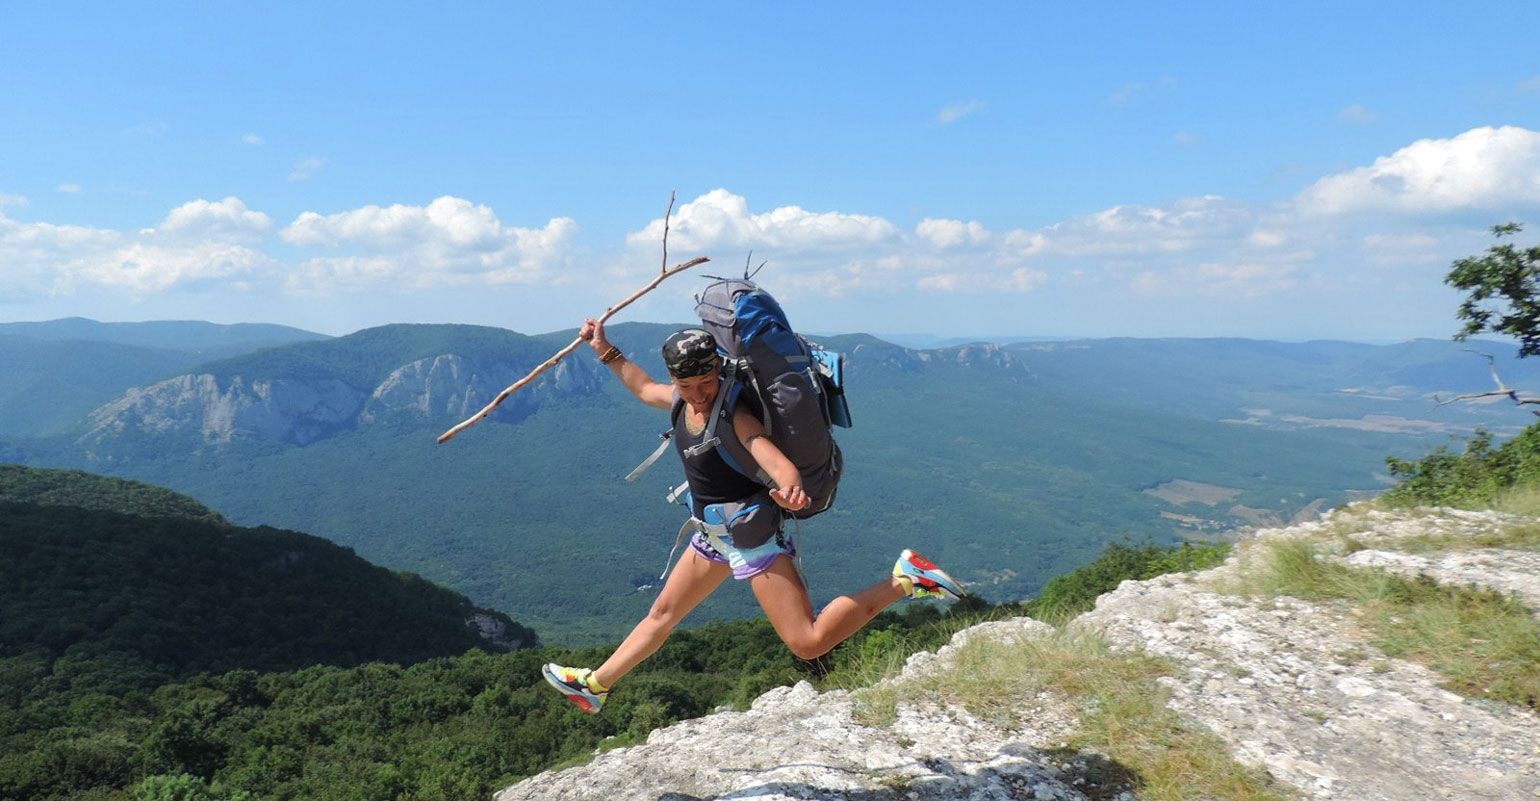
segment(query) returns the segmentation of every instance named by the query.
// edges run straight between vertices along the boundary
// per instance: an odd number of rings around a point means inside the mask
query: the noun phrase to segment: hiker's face
[[[672,379],[680,397],[692,410],[703,414],[708,413],[720,387],[720,378],[717,372],[713,371],[704,375],[686,378],[678,378]]]

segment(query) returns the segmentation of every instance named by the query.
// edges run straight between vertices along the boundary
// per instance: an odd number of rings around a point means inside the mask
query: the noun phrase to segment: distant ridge
[[[0,336],[11,335],[46,341],[93,341],[191,352],[217,356],[224,356],[260,348],[329,338],[322,334],[282,325],[254,323],[221,324],[197,321],[102,322],[85,318],[74,317],[48,321],[0,323]]]
[[[0,430],[0,436],[41,437],[61,433],[80,423],[87,413],[132,388],[168,378],[202,363],[276,347],[327,339],[322,335],[283,326],[260,324],[220,325],[204,322],[103,323],[79,317],[50,321],[0,324]]]

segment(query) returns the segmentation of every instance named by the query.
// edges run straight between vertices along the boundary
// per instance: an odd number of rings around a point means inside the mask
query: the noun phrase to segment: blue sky
[[[570,327],[639,287],[659,268],[662,212],[677,189],[669,261],[710,256],[706,274],[740,270],[749,253],[802,329],[951,336],[1232,336],[1383,341],[1452,334],[1457,296],[1441,284],[1451,259],[1486,248],[1490,224],[1515,219],[1540,227],[1540,67],[1529,36],[1540,24],[1536,3],[1458,3],[1128,4],[677,4],[672,6],[519,4],[23,3],[0,5],[0,322],[82,316],[103,320],[189,319],[283,323],[336,335],[388,322],[469,322],[534,333]],[[681,275],[619,318],[683,322],[701,280]]]

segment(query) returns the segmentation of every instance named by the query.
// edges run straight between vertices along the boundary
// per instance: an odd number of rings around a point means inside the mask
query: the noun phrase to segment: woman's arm
[[[769,493],[774,501],[783,508],[793,511],[806,507],[811,501],[803,489],[800,474],[795,466],[769,438],[760,419],[741,406],[734,410],[733,431],[758,464],[771,478],[775,486]]]
[[[629,361],[620,350],[606,339],[603,324],[589,318],[580,330],[580,336],[588,342],[598,356],[636,397],[647,405],[663,409],[670,409],[674,401],[673,385],[655,382],[643,368]]]

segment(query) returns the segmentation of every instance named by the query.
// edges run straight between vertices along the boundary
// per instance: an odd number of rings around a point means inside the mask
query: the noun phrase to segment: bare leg
[[[890,576],[856,593],[835,598],[815,618],[806,589],[790,556],[780,555],[767,571],[749,579],[755,595],[776,632],[796,656],[803,659],[813,659],[827,652],[853,634],[884,609],[905,595],[901,585]]]
[[[688,546],[684,556],[670,574],[663,589],[646,617],[639,622],[616,650],[592,675],[607,689],[659,649],[672,631],[694,608],[714,591],[732,572],[728,566],[708,560]]]

